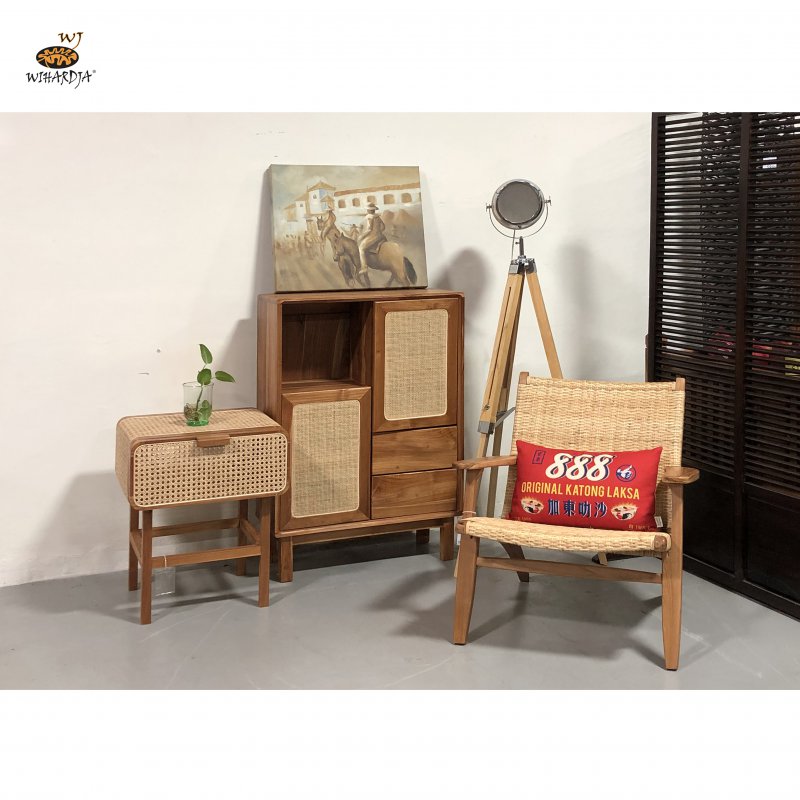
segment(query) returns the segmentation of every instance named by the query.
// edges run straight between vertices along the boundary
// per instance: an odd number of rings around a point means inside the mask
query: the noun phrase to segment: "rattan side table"
[[[181,413],[125,417],[118,422],[116,437],[116,474],[130,506],[129,555],[129,592],[138,589],[138,572],[141,565],[141,624],[151,623],[152,569],[236,559],[236,575],[243,575],[246,557],[259,557],[258,606],[269,605],[270,537],[274,515],[274,497],[287,489],[287,439],[285,431],[270,417],[254,409],[215,410],[207,427],[188,427]],[[153,538],[207,530],[238,529],[238,546],[154,556],[152,552]],[[153,527],[153,511],[162,508],[233,501],[239,502],[238,517]],[[258,528],[249,522],[249,502],[257,499]]]

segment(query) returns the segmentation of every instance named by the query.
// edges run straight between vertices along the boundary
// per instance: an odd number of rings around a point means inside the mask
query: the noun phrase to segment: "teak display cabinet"
[[[290,476],[288,492],[277,499],[275,534],[279,555],[279,580],[291,581],[294,545],[414,530],[419,540],[426,542],[430,526],[440,528],[440,557],[446,561],[454,556],[454,518],[461,510],[454,462],[463,457],[463,335],[464,301],[462,293],[430,290],[375,290],[356,292],[261,294],[258,304],[258,407],[286,428],[290,443]]]

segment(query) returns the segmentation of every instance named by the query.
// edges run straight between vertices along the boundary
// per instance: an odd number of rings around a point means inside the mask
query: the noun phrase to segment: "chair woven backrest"
[[[678,389],[675,382],[639,383],[620,383],[589,381],[572,381],[524,376],[518,386],[512,444],[512,452],[516,454],[516,440],[522,440],[553,448],[593,451],[624,451],[663,448],[659,468],[659,483],[656,495],[656,514],[662,516],[668,527],[671,523],[671,502],[668,488],[660,482],[666,466],[681,466],[684,404],[684,391]],[[503,515],[507,516],[516,478],[516,466],[509,467]]]

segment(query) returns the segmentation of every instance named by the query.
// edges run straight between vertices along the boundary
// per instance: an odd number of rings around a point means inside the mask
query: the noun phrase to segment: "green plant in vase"
[[[234,378],[227,372],[219,370],[212,373],[210,366],[213,360],[210,350],[205,345],[199,344],[203,366],[197,374],[197,380],[184,383],[184,415],[188,426],[204,426],[208,424],[213,408],[213,379],[222,382],[235,382]]]

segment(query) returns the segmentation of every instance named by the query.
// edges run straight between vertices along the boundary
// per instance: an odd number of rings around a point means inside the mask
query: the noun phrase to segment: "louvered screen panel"
[[[750,146],[747,237],[747,292],[746,315],[744,475],[747,483],[800,496],[800,114],[753,114]]]
[[[679,375],[687,377],[684,461],[729,478],[734,472],[735,350],[739,181],[741,142],[741,114],[687,114],[659,116],[656,130],[653,244],[653,303],[650,336],[650,378],[665,381]]]

